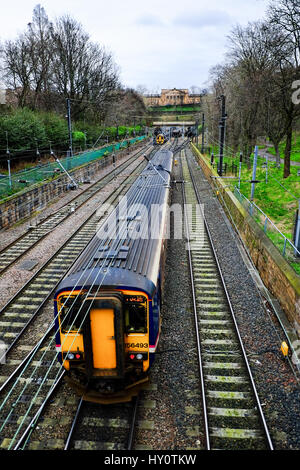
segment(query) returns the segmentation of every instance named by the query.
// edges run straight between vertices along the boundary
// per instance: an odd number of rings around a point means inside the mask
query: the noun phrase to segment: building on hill
[[[145,103],[147,107],[156,106],[179,106],[195,104],[200,104],[201,100],[201,94],[190,94],[188,89],[178,89],[175,88],[171,89],[162,89],[160,94],[147,94],[143,96]]]

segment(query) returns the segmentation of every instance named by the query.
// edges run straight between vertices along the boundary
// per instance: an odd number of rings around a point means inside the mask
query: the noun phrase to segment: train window
[[[126,333],[147,333],[147,300],[144,296],[138,295],[133,295],[131,296],[126,296],[124,299],[124,307],[125,325],[125,329]]]
[[[60,318],[61,332],[66,333],[69,331],[79,330],[82,319],[80,314],[78,314],[79,310],[82,305],[82,301],[81,296],[72,297],[64,296],[59,298],[59,302],[61,310],[60,311]]]

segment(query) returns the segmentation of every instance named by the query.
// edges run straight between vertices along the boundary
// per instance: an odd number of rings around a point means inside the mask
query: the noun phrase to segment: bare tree
[[[82,112],[91,108],[96,109],[105,105],[105,101],[109,101],[111,97],[110,93],[118,87],[118,70],[111,55],[107,53],[104,48],[91,42],[87,33],[84,32],[80,24],[70,16],[66,15],[58,19],[53,29],[52,36],[54,48],[53,75],[54,88],[58,95],[65,99],[69,97],[72,101],[73,113],[74,118],[79,118]]]
[[[23,34],[13,41],[6,41],[3,51],[3,59],[4,63],[3,67],[4,73],[4,81],[7,87],[13,90],[17,99],[18,106],[23,107],[27,105],[30,93],[32,80],[32,64],[30,60],[30,55],[31,51],[26,36]]]
[[[39,107],[50,109],[49,97],[51,86],[51,69],[53,52],[51,35],[53,26],[49,20],[44,9],[39,4],[34,8],[32,21],[28,25],[28,29],[26,35],[30,51],[30,60],[32,67],[32,85],[33,99],[32,108],[35,109]]]
[[[140,85],[137,85],[135,91],[140,95],[145,95],[149,93],[149,92],[146,86],[142,84],[138,84]]]
[[[299,106],[295,105],[292,100],[292,83],[296,80],[300,70],[300,5],[298,0],[273,0],[270,4],[269,9],[270,23],[274,30],[278,29],[281,40],[274,47],[279,61],[278,72],[275,76],[279,92],[276,94],[281,96],[281,105],[285,120],[284,126],[285,128],[286,141],[284,157],[284,177],[288,177],[290,173],[290,157],[292,144],[293,126],[300,113]]]

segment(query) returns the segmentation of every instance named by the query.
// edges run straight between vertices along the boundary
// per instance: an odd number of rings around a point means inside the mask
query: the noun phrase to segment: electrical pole
[[[8,133],[9,132],[5,131],[6,135],[7,147],[6,152],[7,156],[8,170],[9,184],[11,190],[12,187],[11,170],[10,163],[10,153],[8,145]]]
[[[202,117],[202,139],[201,152],[203,155],[204,151],[204,132],[205,120],[205,116],[203,112]]]
[[[254,158],[253,165],[253,169],[251,185],[251,201],[255,200],[254,199],[254,195],[256,180],[257,159],[258,157],[258,146],[255,146]]]
[[[72,141],[72,132],[71,115],[70,100],[71,99],[67,98],[67,117],[68,121],[69,139],[69,144],[70,154],[71,158],[73,156]]]
[[[223,156],[224,152],[225,136],[225,127],[227,115],[226,116],[225,104],[225,100],[226,100],[224,95],[222,95],[217,99],[221,100],[222,104],[221,119],[219,125],[220,129],[220,133],[219,154],[219,175],[222,176],[223,166]]]
[[[298,207],[296,219],[295,239],[294,242],[296,249],[294,252],[295,257],[299,257],[300,256],[298,252],[300,251],[300,198],[298,201]]]
[[[243,156],[241,151],[239,161],[239,173],[238,188],[240,189],[241,174],[242,164],[242,160]]]

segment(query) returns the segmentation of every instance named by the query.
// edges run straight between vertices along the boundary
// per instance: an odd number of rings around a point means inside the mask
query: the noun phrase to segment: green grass
[[[262,167],[263,159],[259,159],[257,168],[256,179],[260,182],[256,184],[254,195],[254,202],[269,218],[284,235],[292,242],[296,211],[298,207],[298,197],[300,200],[300,177],[297,176],[297,167],[291,167],[291,172],[290,177],[283,179],[283,168],[276,168],[275,163],[269,164],[268,171],[268,180],[266,184],[266,169]],[[246,198],[250,200],[251,194],[252,169],[248,169],[246,164],[242,163],[240,191]],[[284,247],[284,239],[269,223],[266,233],[281,253]],[[300,275],[300,265],[296,262],[291,249],[287,246],[286,257],[296,272]],[[237,164],[237,177],[239,168],[239,159],[225,156],[223,161],[227,163],[227,171],[226,176],[234,175],[231,173],[232,163]],[[238,184],[238,178],[225,180],[232,191]],[[254,218],[259,224],[264,229],[265,216],[261,215]],[[206,155],[206,160],[210,163],[210,156]],[[215,170],[219,159],[215,158]],[[218,149],[214,148],[214,154],[218,154]]]

